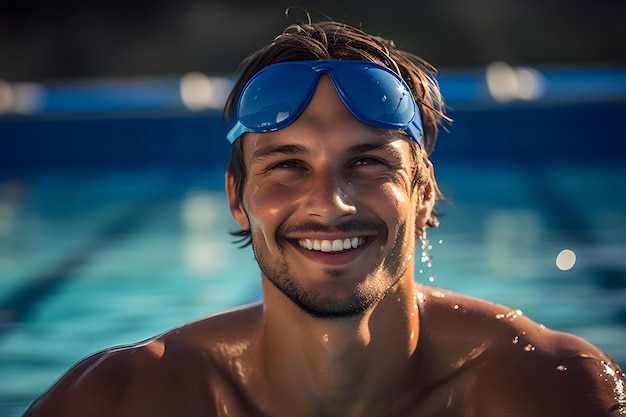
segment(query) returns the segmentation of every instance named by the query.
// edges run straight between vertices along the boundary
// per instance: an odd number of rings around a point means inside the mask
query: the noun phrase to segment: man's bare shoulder
[[[600,349],[577,336],[543,328],[540,332],[522,334],[517,345],[496,344],[482,365],[477,390],[483,399],[479,407],[483,415],[500,415],[501,409],[518,410],[516,415],[537,417],[541,416],[570,415],[601,416],[620,415],[626,413],[626,379],[620,367]]]
[[[212,415],[206,410],[216,410],[211,395],[206,395],[213,385],[231,384],[223,366],[229,359],[225,355],[236,355],[231,351],[223,349],[225,345],[243,345],[251,343],[260,307],[255,305],[200,319],[183,325],[144,342],[104,350],[82,360],[72,368],[30,407],[24,416],[91,416],[95,417],[134,416]]]
[[[597,347],[577,336],[553,330],[526,317],[522,311],[498,304],[435,288],[422,288],[422,297],[425,301],[424,316],[426,329],[433,329],[434,335],[426,336],[428,342],[433,344],[432,351],[444,352],[451,369],[473,384],[473,396],[479,415],[485,416],[513,415],[523,417],[528,416],[581,415],[608,416],[626,414],[626,379],[620,367]]]

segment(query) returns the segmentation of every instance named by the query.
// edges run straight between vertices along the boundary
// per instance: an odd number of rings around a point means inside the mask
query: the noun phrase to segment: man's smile
[[[363,237],[354,237],[350,238],[329,240],[325,239],[298,239],[297,241],[299,246],[308,250],[326,252],[340,252],[351,249],[355,249],[361,246],[367,242],[367,239]]]
[[[355,233],[351,235],[349,234],[344,237],[336,236],[326,236],[325,238],[321,236],[297,237],[287,239],[299,252],[307,258],[312,261],[330,265],[342,265],[352,262],[361,257],[372,243],[380,236],[376,233],[372,233],[365,235]]]

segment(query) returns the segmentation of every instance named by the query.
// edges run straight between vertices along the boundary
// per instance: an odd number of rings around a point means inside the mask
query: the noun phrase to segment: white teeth
[[[338,252],[359,247],[365,243],[365,239],[363,238],[356,237],[349,239],[350,238],[333,240],[307,239],[302,239],[298,240],[298,244],[302,247],[310,250],[326,252]]]

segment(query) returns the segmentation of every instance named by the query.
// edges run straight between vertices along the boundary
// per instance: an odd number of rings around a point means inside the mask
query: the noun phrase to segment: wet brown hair
[[[241,64],[238,71],[239,77],[227,100],[224,111],[225,120],[231,119],[243,88],[250,78],[263,68],[272,64],[289,61],[334,59],[371,61],[386,66],[401,76],[409,86],[420,110],[424,134],[421,144],[410,140],[414,163],[413,187],[424,187],[429,183],[439,199],[441,195],[435,180],[431,175],[430,163],[428,159],[434,148],[441,122],[451,120],[445,115],[444,103],[434,76],[436,72],[435,68],[414,54],[397,49],[393,41],[369,34],[360,29],[346,24],[333,21],[315,23],[310,22],[290,25],[270,43],[247,57]],[[232,146],[227,172],[234,178],[235,192],[238,199],[242,201],[246,177],[246,169],[243,153],[242,140],[236,140]],[[239,243],[247,247],[251,242],[249,229],[231,233],[240,238]],[[428,227],[438,226],[437,214],[434,210],[427,222]]]

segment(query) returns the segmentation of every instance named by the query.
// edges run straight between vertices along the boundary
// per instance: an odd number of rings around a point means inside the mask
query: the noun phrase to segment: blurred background
[[[172,1],[164,0],[54,1],[31,0],[13,1],[3,0],[0,12],[0,76],[10,81],[75,79],[180,74],[192,71],[231,74],[243,57],[260,45],[272,39],[290,21],[305,20],[304,8],[317,20],[327,17],[346,22],[395,40],[397,44],[418,54],[442,69],[483,66],[495,61],[504,61],[514,65],[590,65],[623,63],[626,52],[625,3],[619,0],[584,1],[580,0],[465,0],[411,1],[395,0],[384,4],[354,0],[301,2],[235,0],[231,1],[191,0]],[[289,5],[302,6],[292,10],[287,20],[284,12]]]
[[[221,108],[232,85],[236,67],[246,55],[275,37],[287,24],[306,20],[306,9],[314,20],[337,19],[394,40],[398,46],[419,55],[439,68],[439,81],[454,123],[442,132],[433,158],[440,186],[450,201],[441,202],[442,226],[430,232],[425,256],[418,256],[418,281],[471,294],[511,306],[546,326],[575,333],[598,345],[624,366],[626,360],[626,5],[622,0],[485,0],[300,2],[285,15],[289,3],[278,1],[143,0],[75,1],[0,1],[0,416],[15,417],[75,362],[100,349],[143,340],[188,320],[261,299],[259,275],[250,250],[237,249],[227,232],[234,230],[223,194],[223,174],[230,148],[222,133]]]

